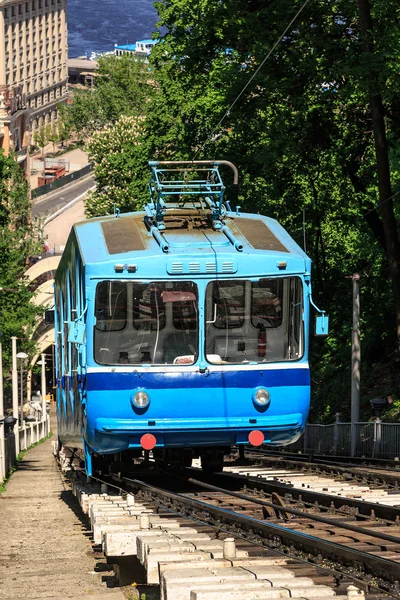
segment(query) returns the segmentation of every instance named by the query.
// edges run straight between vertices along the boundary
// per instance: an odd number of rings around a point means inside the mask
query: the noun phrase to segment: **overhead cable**
[[[204,147],[207,142],[214,134],[220,126],[225,119],[230,113],[232,109],[241,97],[245,91],[252,82],[262,68],[273,52],[282,40],[293,24],[309,2],[311,0],[305,0],[300,8],[277,40],[263,60],[232,103],[227,110],[218,123],[200,147],[196,152],[192,160],[194,160],[198,154]]]

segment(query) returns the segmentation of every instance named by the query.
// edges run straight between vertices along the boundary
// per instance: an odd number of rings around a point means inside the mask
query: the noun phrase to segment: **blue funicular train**
[[[189,462],[193,455],[201,456],[203,469],[221,469],[224,452],[234,445],[285,445],[296,440],[304,428],[309,410],[310,386],[308,352],[311,294],[311,261],[276,220],[256,214],[241,214],[239,206],[233,211],[225,198],[220,166],[232,168],[236,187],[239,175],[233,163],[223,161],[151,162],[150,201],[144,211],[96,218],[74,225],[55,277],[55,305],[58,432],[60,443],[83,451],[88,475],[96,468],[124,463],[146,450],[169,462]],[[323,313],[317,318],[316,333],[327,334],[328,318]]]

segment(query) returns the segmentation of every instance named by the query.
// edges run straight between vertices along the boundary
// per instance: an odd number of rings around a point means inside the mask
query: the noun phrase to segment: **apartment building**
[[[7,154],[11,147],[17,154],[17,160],[26,168],[27,149],[35,131],[46,125],[55,126],[57,115],[57,104],[67,97],[67,43],[66,0],[0,0],[0,147]]]

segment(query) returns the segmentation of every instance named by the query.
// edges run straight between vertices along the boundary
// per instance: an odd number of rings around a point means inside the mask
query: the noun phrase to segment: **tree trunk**
[[[400,343],[400,246],[393,206],[389,158],[382,98],[378,90],[378,80],[377,73],[371,68],[369,75],[368,84],[369,102],[374,136],[380,206],[380,210],[385,239],[386,252],[392,283],[395,302],[396,320],[397,344],[399,349]],[[369,0],[357,0],[360,19],[360,25],[361,33],[364,39],[364,48],[366,53],[372,55],[374,51],[373,44],[373,28]]]

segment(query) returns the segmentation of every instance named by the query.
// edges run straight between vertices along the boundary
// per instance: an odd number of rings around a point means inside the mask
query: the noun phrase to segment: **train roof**
[[[165,228],[162,232],[162,237],[169,245],[166,253],[153,236],[146,222],[146,213],[142,211],[114,216],[100,217],[77,223],[72,227],[80,252],[82,261],[85,265],[111,262],[123,263],[141,256],[154,257],[179,257],[183,255],[212,257],[220,255],[232,254],[238,259],[246,257],[250,260],[263,254],[264,260],[268,258],[278,260],[299,259],[303,265],[302,270],[307,270],[308,257],[282,226],[274,219],[255,214],[227,212],[223,223],[243,248],[239,252],[221,230],[215,230],[209,222],[199,216],[178,211],[165,220]]]
[[[221,178],[219,167],[229,167],[234,175],[234,187],[238,181],[238,170],[229,160],[184,162],[170,161],[150,161],[152,172],[149,187],[151,200],[142,211],[101,217],[74,224],[61,265],[61,269],[76,242],[83,263],[92,275],[107,276],[116,272],[135,272],[134,266],[148,277],[165,277],[165,270],[172,275],[194,274],[205,275],[216,273],[236,273],[243,276],[265,272],[305,273],[310,271],[310,259],[280,224],[275,220],[265,216],[231,211],[229,203],[224,200],[225,187]]]

